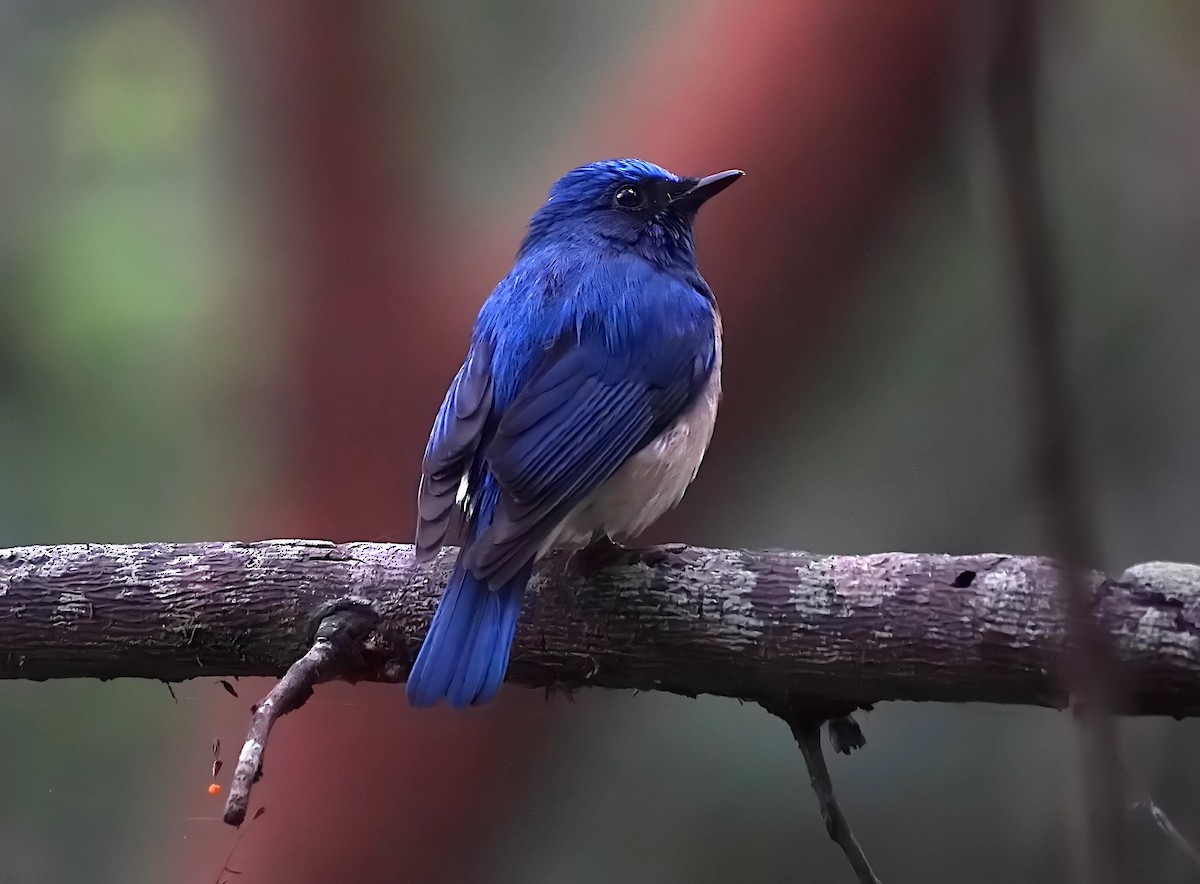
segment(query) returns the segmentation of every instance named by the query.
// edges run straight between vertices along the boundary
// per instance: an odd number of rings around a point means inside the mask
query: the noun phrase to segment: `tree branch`
[[[360,641],[379,618],[368,605],[353,604],[332,610],[322,618],[312,646],[306,654],[290,666],[285,674],[263,700],[254,705],[250,729],[234,772],[223,818],[226,823],[239,827],[245,819],[252,787],[262,775],[263,758],[271,729],[278,718],[302,706],[312,694],[316,684],[353,670],[355,662],[361,660]]]
[[[518,634],[509,681],[529,686],[596,686],[748,698],[801,695],[849,709],[886,700],[969,701],[1065,707],[1067,698],[1053,674],[1064,652],[1064,618],[1053,594],[1059,574],[1051,560],[994,554],[967,556],[895,553],[864,556],[818,556],[800,552],[719,550],[672,545],[634,553],[585,577],[574,576],[554,554],[534,579]],[[319,623],[338,605],[366,605],[379,619],[360,642],[359,655],[338,676],[351,680],[403,681],[453,563],[453,549],[426,565],[415,564],[410,545],[274,542],[21,547],[0,551],[0,678],[140,677],[174,681],[201,676],[280,676],[309,651]],[[1090,571],[1085,578],[1096,622],[1111,636],[1127,689],[1123,712],[1180,716],[1200,715],[1200,566],[1149,562],[1113,581]]]
[[[864,884],[881,884],[876,876],[856,839],[835,795],[821,746],[820,737],[820,724],[809,723],[799,726],[792,724],[792,731],[802,753],[809,772],[811,784],[817,797],[820,812],[830,838],[842,848],[858,880]]]
[[[850,748],[860,748],[864,742],[861,731],[852,718],[833,708],[815,708],[806,700],[773,699],[760,701],[764,708],[784,721],[789,727],[802,754],[817,801],[819,810],[829,836],[843,851],[860,884],[881,884],[862,850],[836,797],[821,745],[820,737],[822,725],[828,722],[831,742],[837,750],[849,753]]]
[[[824,722],[837,752],[861,747],[864,738],[849,713],[882,700],[977,701],[1062,706],[1066,699],[1053,675],[1073,636],[1052,594],[1060,571],[1054,562],[1034,557],[921,555],[817,556],[801,552],[717,550],[674,545],[635,552],[618,550],[585,577],[562,555],[552,556],[533,581],[514,650],[509,680],[529,686],[598,686],[724,695],[755,701],[787,722],[801,749],[827,830],[844,852],[860,882],[878,882],[834,795],[818,736]],[[233,826],[243,823],[273,723],[305,702],[318,682],[333,678],[403,680],[453,565],[453,549],[420,566],[408,545],[274,541],[245,543],[45,546],[0,550],[0,678],[145,677],[168,681],[200,676],[283,675],[279,683],[254,707],[250,729],[236,766],[223,818]],[[1126,712],[1183,716],[1200,714],[1200,566],[1152,562],[1132,568],[1116,582],[1096,573],[1082,574],[1094,621],[1114,638],[1129,691]]]

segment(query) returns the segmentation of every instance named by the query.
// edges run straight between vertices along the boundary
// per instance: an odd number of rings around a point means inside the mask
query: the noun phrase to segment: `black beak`
[[[728,170],[700,178],[689,188],[676,196],[672,201],[673,206],[682,204],[683,208],[694,211],[709,199],[724,190],[745,174],[740,170]]]

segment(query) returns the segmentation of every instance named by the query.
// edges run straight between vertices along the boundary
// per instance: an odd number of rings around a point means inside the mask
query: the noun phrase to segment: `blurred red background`
[[[811,370],[847,297],[858,255],[911,177],[911,166],[940,126],[955,4],[939,0],[879,7],[785,1],[759,4],[751,16],[738,4],[718,5],[693,21],[666,24],[639,38],[606,76],[581,125],[544,134],[557,165],[521,173],[531,181],[519,199],[531,212],[552,180],[572,165],[607,156],[643,156],[691,175],[733,166],[748,169],[747,187],[723,205],[708,209],[700,226],[703,267],[720,300],[728,340],[721,428],[700,482],[659,534],[688,538],[701,510],[719,507],[722,477],[736,482],[736,460],[772,415],[761,404],[775,377]],[[261,526],[266,535],[409,541],[420,458],[430,421],[461,357],[473,312],[503,272],[521,230],[510,223],[490,240],[462,243],[453,230],[417,223],[432,195],[422,184],[420,131],[404,124],[411,93],[389,101],[387,75],[373,40],[373,3],[278,2],[232,15],[225,26],[242,28],[250,75],[263,78],[264,119],[287,215],[280,242],[295,281],[296,321],[288,380],[294,412],[282,506]],[[271,833],[248,835],[238,859],[262,881],[385,880],[402,868],[404,880],[487,880],[470,845],[505,812],[505,787],[523,775],[548,717],[536,713],[544,698],[512,689],[490,708],[462,715],[408,710],[398,691],[356,691],[356,700],[373,706],[352,753],[328,751],[346,740],[344,717],[327,688],[305,711],[302,734],[271,747]],[[321,783],[349,783],[371,770],[314,839],[312,805]]]

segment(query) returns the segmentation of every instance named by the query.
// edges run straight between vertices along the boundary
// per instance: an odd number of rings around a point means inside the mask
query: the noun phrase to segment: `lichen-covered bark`
[[[1053,563],[1039,558],[998,555],[955,556],[895,553],[861,556],[818,556],[800,552],[723,550],[670,546],[630,554],[582,578],[559,556],[545,562],[528,595],[509,679],[529,686],[586,684],[757,699],[787,695],[862,705],[884,700],[973,701],[1061,706],[1066,700],[1054,676],[1065,647]],[[309,648],[320,618],[339,603],[369,605],[380,619],[367,640],[360,678],[402,680],[452,565],[453,550],[427,566],[414,563],[411,546],[367,543],[340,545],[314,541],[267,542],[26,547],[0,551],[0,678],[137,677],[176,680],[205,675],[280,675]],[[1089,574],[1096,618],[1116,640],[1127,711],[1181,716],[1200,714],[1200,566],[1149,562],[1114,580]]]

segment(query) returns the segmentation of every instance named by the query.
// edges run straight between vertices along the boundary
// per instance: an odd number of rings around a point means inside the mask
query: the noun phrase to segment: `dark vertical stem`
[[[1099,560],[1094,531],[1090,523],[1075,424],[1075,409],[1067,373],[1060,276],[1040,176],[1036,135],[1037,65],[1037,6],[1030,0],[998,1],[998,39],[988,80],[988,100],[998,173],[1018,281],[1016,299],[1024,342],[1031,446],[1040,503],[1052,549],[1062,565],[1060,588],[1066,615],[1069,648],[1062,673],[1072,697],[1080,734],[1083,787],[1084,837],[1079,867],[1083,880],[1106,883],[1121,880],[1121,778],[1112,680],[1117,675],[1108,638],[1092,616],[1092,595],[1083,570]]]
[[[848,709],[828,709],[820,710],[797,701],[777,698],[759,700],[764,709],[783,720],[788,726],[803,756],[822,819],[830,839],[842,849],[860,884],[881,884],[864,853],[836,797],[821,745],[821,729],[828,722],[837,722],[837,731],[831,730],[831,738],[837,751],[848,753],[852,748],[860,748],[865,742],[861,731],[849,716]]]
[[[820,812],[830,838],[841,847],[861,884],[880,884],[853,832],[836,798],[820,742],[821,722],[793,726],[793,732],[803,756],[809,773],[811,784],[818,801]]]

